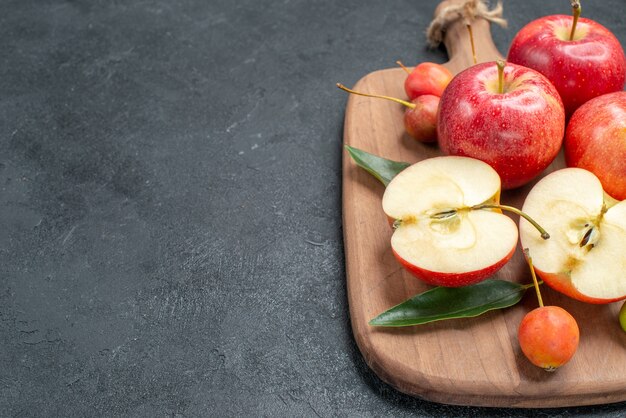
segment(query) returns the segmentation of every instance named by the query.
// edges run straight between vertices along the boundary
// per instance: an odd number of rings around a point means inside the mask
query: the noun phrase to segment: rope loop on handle
[[[462,19],[466,25],[470,25],[475,18],[483,18],[504,28],[508,25],[506,19],[502,18],[503,10],[502,1],[499,0],[495,7],[490,11],[485,0],[465,0],[467,1],[456,4],[445,6],[435,18],[431,22],[427,30],[427,39],[430,46],[434,48],[438,46],[443,40],[444,33],[451,24]]]

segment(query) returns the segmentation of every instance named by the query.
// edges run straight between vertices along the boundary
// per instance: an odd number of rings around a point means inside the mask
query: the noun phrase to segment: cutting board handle
[[[496,8],[496,12],[486,10],[486,4],[480,0],[447,0],[440,3],[435,10],[433,22],[429,30],[429,34],[432,27],[438,24],[442,25],[444,30],[442,38],[450,60],[444,64],[452,73],[456,74],[474,64],[470,35],[466,24],[470,23],[473,36],[477,63],[492,61],[503,58],[493,41],[490,29],[490,20],[506,27],[506,21],[498,16],[497,10],[502,7],[500,3]]]

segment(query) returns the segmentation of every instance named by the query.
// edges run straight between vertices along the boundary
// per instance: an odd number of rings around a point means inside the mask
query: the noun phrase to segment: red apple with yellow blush
[[[606,193],[617,200],[626,200],[626,92],[622,91],[597,97],[582,105],[573,115],[568,124],[564,144],[566,162],[568,166],[582,168],[590,171],[598,177]]]
[[[626,60],[623,49],[619,41],[607,28],[592,20],[578,17],[581,9],[579,1],[573,2],[574,16],[560,15],[551,15],[532,21],[521,29],[513,39],[508,54],[508,61],[537,70],[552,82],[560,94],[568,117],[582,104],[597,96],[623,90],[626,79]]]
[[[477,158],[491,165],[501,177],[503,189],[511,189],[524,185],[539,175],[554,159],[561,148],[565,127],[565,116],[562,102],[554,86],[539,72],[515,64],[488,62],[472,66],[456,75],[442,94],[437,121],[439,146],[445,154]]]

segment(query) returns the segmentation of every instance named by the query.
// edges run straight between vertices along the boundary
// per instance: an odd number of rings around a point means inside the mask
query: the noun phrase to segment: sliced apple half
[[[524,220],[520,220],[520,237],[523,247],[528,248],[538,275],[552,288],[580,301],[591,303],[608,303],[626,298],[626,201],[618,202],[607,200],[599,179],[589,171],[578,168],[566,168],[551,173],[538,182],[528,194],[522,210],[545,227],[552,234],[548,241],[538,239],[532,225]]]
[[[382,201],[384,211],[392,221],[395,229],[391,241],[392,252],[405,268],[417,277],[430,284],[451,287],[463,286],[478,282],[494,274],[509,261],[515,251],[518,235],[516,223],[494,206],[499,204],[501,182],[498,173],[486,163],[469,157],[446,156],[426,159],[407,168],[397,175],[387,186]]]

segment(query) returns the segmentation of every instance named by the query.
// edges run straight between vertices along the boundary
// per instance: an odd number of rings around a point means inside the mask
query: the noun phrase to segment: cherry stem
[[[572,41],[574,38],[575,33],[578,20],[581,13],[582,9],[580,2],[580,0],[572,0],[571,3],[572,10],[573,14],[573,19],[572,28],[570,34],[569,40]]]
[[[493,204],[483,204],[470,207],[472,210],[487,209],[498,209],[511,212],[516,214],[522,217],[532,224],[540,233],[542,238],[545,240],[549,239],[550,237],[549,233],[528,215],[520,210],[514,207],[505,205]]]
[[[498,93],[503,95],[504,91],[504,70],[506,63],[502,60],[497,60],[496,62],[498,70]]]
[[[535,271],[532,261],[532,257],[530,256],[529,249],[525,247],[524,251],[531,273],[531,274],[533,281],[534,286],[537,294],[538,302],[540,307],[544,307],[543,301],[541,295],[538,282]]]
[[[469,33],[470,42],[471,46],[473,60],[473,64],[476,65],[477,64],[477,60],[475,47],[473,33],[472,28],[470,24],[467,24],[466,26]]]
[[[407,71],[407,74],[410,74],[411,72],[402,62],[398,60],[397,62],[396,60],[396,64],[400,66],[406,73]]]
[[[336,83],[337,87],[349,93],[367,97],[378,98],[389,100],[403,105],[409,108],[414,109],[416,105],[407,101],[403,100],[393,97],[381,95],[369,94],[355,91],[350,89],[346,87],[340,83]]]

